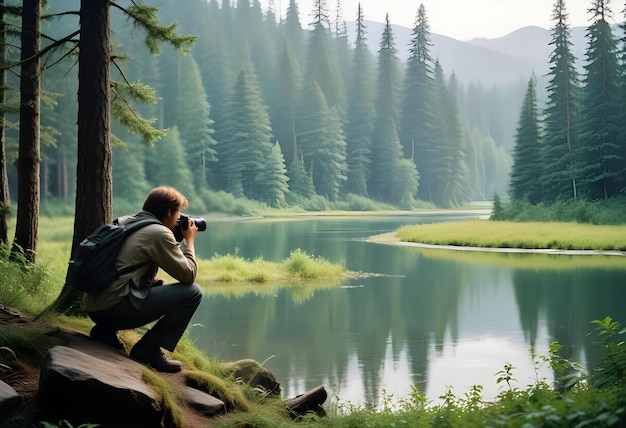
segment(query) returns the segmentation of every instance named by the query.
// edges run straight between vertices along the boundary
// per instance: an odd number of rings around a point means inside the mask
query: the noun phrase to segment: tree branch
[[[11,69],[33,60],[41,57],[50,51],[57,48],[61,46],[65,43],[72,40],[72,38],[79,34],[80,34],[80,30],[76,30],[76,31],[53,43],[40,50],[40,51],[30,57],[11,64],[5,65],[0,66],[0,70],[4,70]]]

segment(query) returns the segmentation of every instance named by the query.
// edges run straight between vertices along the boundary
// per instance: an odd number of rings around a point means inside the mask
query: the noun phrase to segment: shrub
[[[491,218],[493,220],[528,221],[571,222],[608,225],[626,224],[626,197],[615,197],[607,200],[589,201],[584,199],[570,200],[560,200],[550,204],[541,203],[532,204],[526,200],[515,200],[505,204],[495,194],[494,199],[494,207]]]

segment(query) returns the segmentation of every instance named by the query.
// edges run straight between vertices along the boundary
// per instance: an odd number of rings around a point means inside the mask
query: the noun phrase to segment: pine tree
[[[306,34],[303,30],[299,15],[299,9],[296,0],[289,0],[289,3],[283,25],[283,36],[286,41],[288,41],[301,69],[305,66],[306,43]]]
[[[447,86],[444,80],[443,71],[437,61],[436,68],[436,78],[439,91],[437,98],[441,100],[442,126],[441,144],[443,149],[441,167],[439,173],[442,183],[442,187],[440,195],[440,205],[449,207],[460,206],[470,201],[469,192],[469,171],[465,159],[466,154],[465,139],[459,115],[457,99],[458,85],[455,74],[450,77]]]
[[[304,199],[309,199],[315,196],[315,191],[312,179],[306,170],[302,156],[292,162],[289,167],[287,174],[289,178],[289,192],[287,195],[289,203],[297,204],[301,203]]]
[[[272,86],[274,89],[268,99],[271,111],[273,133],[280,143],[282,152],[289,163],[293,162],[298,156],[296,148],[297,143],[296,139],[295,130],[296,112],[299,101],[298,97],[301,92],[301,77],[299,64],[291,43],[285,38],[281,41],[283,48],[277,57],[276,76]]]
[[[218,156],[223,164],[224,180],[227,190],[235,195],[263,201],[273,205],[283,200],[284,188],[287,178],[285,174],[284,159],[275,152],[275,148],[271,141],[272,137],[270,121],[266,106],[261,95],[252,64],[248,61],[240,73],[233,91],[233,96],[228,105],[225,121],[231,132],[229,137],[224,138],[218,145]]]
[[[113,197],[121,199],[127,202],[131,206],[141,206],[144,199],[150,188],[145,172],[144,153],[144,145],[133,144],[124,148],[114,146],[112,149],[113,169]]]
[[[287,171],[282,153],[278,141],[272,147],[271,151],[267,159],[267,162],[256,177],[257,186],[258,192],[255,199],[266,202],[268,205],[279,208],[284,206],[286,199],[286,195],[289,190]]]
[[[38,226],[40,203],[40,100],[41,93],[40,62],[39,56],[41,45],[40,21],[41,17],[41,0],[25,0],[22,6],[21,63],[20,78],[19,153],[17,162],[18,178],[17,211],[16,215],[15,236],[11,250],[12,254],[22,254],[29,263],[35,263],[37,251]]]
[[[338,113],[336,108],[329,108],[323,93],[317,82],[307,86],[308,91],[304,95],[305,104],[301,107],[300,122],[297,126],[297,138],[304,162],[313,181],[316,193],[331,200],[335,200],[340,196],[340,191],[346,178],[347,167],[346,160],[346,143]]]
[[[544,122],[545,127],[543,149],[543,201],[552,202],[561,198],[577,198],[577,183],[576,156],[578,135],[580,87],[575,58],[571,49],[572,44],[566,8],[564,0],[557,0],[554,6],[553,20],[555,24],[552,30],[552,37],[551,44],[553,48],[550,58],[551,65],[549,74],[550,80],[547,87],[548,97]]]
[[[231,9],[225,1],[221,10],[220,9],[217,0],[210,0],[206,11],[202,16],[204,24],[197,29],[206,32],[205,37],[199,37],[197,48],[194,52],[202,78],[203,85],[209,102],[211,106],[211,115],[215,122],[215,131],[214,138],[219,141],[223,134],[227,134],[228,130],[223,130],[221,125],[224,112],[224,103],[231,98],[231,93],[236,75],[233,71],[229,36],[232,22]]]
[[[315,0],[314,11],[315,19],[313,23],[313,28],[309,34],[309,39],[307,49],[306,71],[304,78],[305,85],[310,85],[317,84],[321,89],[329,108],[335,108],[343,118],[345,110],[345,90],[344,85],[338,65],[338,59],[335,47],[331,39],[330,24],[325,0]],[[305,91],[310,90],[310,87],[305,89]]]
[[[210,113],[210,106],[201,79],[199,69],[193,57],[180,57],[181,63],[181,79],[185,84],[181,85],[179,93],[177,94],[176,125],[179,130],[180,136],[185,149],[187,166],[192,172],[195,185],[202,188],[208,188],[208,178],[211,167],[217,160],[215,147],[216,142],[213,136],[214,131],[212,127],[213,123]]]
[[[623,105],[626,101],[626,20],[619,25],[623,35],[619,42],[619,57],[618,57],[620,68],[619,75],[620,81],[619,81],[621,105]],[[621,152],[626,153],[626,114],[621,108],[621,112],[619,122],[621,124],[620,135],[621,146],[622,146]],[[622,159],[619,168],[621,171],[620,175],[626,180],[626,155]],[[626,193],[626,184],[623,180],[621,192],[622,194]],[[626,7],[623,12],[626,17]]]
[[[346,130],[348,177],[346,184],[346,191],[364,196],[368,196],[367,185],[367,179],[369,174],[371,147],[371,138],[374,124],[375,114],[373,102],[373,74],[371,54],[367,45],[366,30],[362,9],[359,4],[357,23],[357,31],[355,51],[351,75],[352,75],[348,101],[348,119]]]
[[[536,79],[532,76],[529,81],[525,99],[521,111],[515,141],[510,187],[511,191],[511,197],[516,200],[522,200],[526,199],[533,204],[541,201],[542,197],[541,189],[542,165],[540,138],[540,127],[538,113],[536,89]]]
[[[611,15],[608,0],[594,0],[592,7],[592,24],[587,31],[587,43],[584,84],[579,157],[582,186],[584,190],[584,195],[591,199],[604,199],[617,195],[623,187],[623,175],[624,147],[620,139],[621,135],[620,116],[621,107],[618,89],[618,69],[615,40],[610,26],[607,20]]]
[[[150,154],[153,159],[154,170],[152,174],[153,183],[151,183],[153,187],[166,184],[174,187],[184,194],[189,202],[189,209],[195,212],[205,212],[205,205],[199,197],[194,184],[194,179],[189,169],[186,164],[185,155],[185,150],[177,127],[173,127],[165,138],[161,140],[151,149]]]
[[[434,103],[433,84],[434,65],[430,52],[432,45],[430,29],[423,4],[419,7],[410,45],[406,76],[403,90],[404,98],[402,106],[402,115],[399,134],[405,157],[412,159],[415,163],[420,175],[420,182],[418,197],[423,200],[433,201],[435,197],[432,193],[436,190],[437,180],[436,161],[435,154],[438,149],[434,126],[435,118],[433,108]]]
[[[373,197],[384,202],[392,202],[396,194],[398,164],[402,157],[402,150],[397,131],[398,105],[397,95],[399,90],[400,78],[399,62],[395,45],[395,41],[391,25],[387,15],[386,24],[381,39],[378,54],[378,68],[376,90],[376,99],[375,103],[376,115],[374,131],[372,138],[372,161],[368,183],[369,194]]]

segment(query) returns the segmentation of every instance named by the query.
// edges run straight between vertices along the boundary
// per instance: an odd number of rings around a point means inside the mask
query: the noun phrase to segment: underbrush
[[[49,277],[45,265],[41,264],[31,264],[18,252],[11,254],[10,248],[6,245],[0,243],[0,271],[2,274],[2,283],[0,287],[1,294],[0,305],[12,307],[26,308],[29,312],[34,313],[43,309],[51,297],[49,283]]]
[[[525,222],[533,221],[556,222],[572,222],[602,225],[613,225],[626,224],[626,197],[622,196],[604,200],[590,201],[583,199],[560,201],[550,204],[532,204],[526,200],[519,200],[503,203],[496,194],[494,198],[494,208],[491,216],[492,220],[505,220]]]
[[[551,343],[549,356],[538,356],[531,350],[537,373],[541,373],[541,367],[548,363],[555,377],[554,384],[550,385],[547,380],[537,377],[535,383],[523,389],[516,387],[514,367],[508,363],[496,375],[501,391],[493,401],[485,401],[482,396],[482,387],[478,385],[472,386],[463,396],[457,396],[450,387],[440,398],[438,403],[429,402],[415,387],[409,397],[399,399],[387,394],[380,405],[353,405],[349,403],[337,404],[328,418],[311,416],[302,421],[301,426],[330,427],[444,427],[555,427],[572,428],[592,427],[597,428],[622,426],[626,420],[626,345],[622,339],[626,330],[610,317],[601,320],[593,321],[598,345],[604,352],[604,358],[599,366],[586,373],[578,365],[560,356],[561,344]]]

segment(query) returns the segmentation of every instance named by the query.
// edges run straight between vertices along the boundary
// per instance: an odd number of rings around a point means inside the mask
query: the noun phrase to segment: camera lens
[[[206,221],[204,218],[200,217],[192,217],[193,220],[195,225],[197,226],[199,231],[205,231],[207,226]]]

